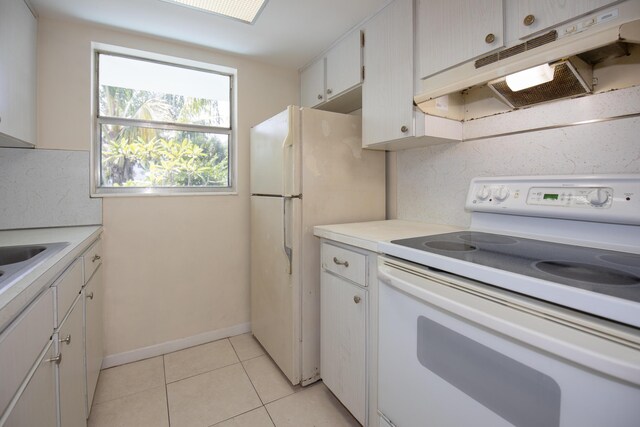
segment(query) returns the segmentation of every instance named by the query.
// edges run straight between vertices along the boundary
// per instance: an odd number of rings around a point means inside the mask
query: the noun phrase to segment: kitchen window
[[[121,49],[117,51],[94,49],[95,86],[94,91],[94,116],[95,120],[93,160],[94,172],[93,193],[98,196],[111,195],[233,193],[235,188],[234,91],[235,69],[140,52]]]

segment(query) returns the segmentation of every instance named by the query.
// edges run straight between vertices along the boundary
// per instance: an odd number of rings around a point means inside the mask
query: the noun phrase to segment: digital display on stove
[[[543,197],[544,200],[558,200],[559,195],[557,194],[544,194]]]

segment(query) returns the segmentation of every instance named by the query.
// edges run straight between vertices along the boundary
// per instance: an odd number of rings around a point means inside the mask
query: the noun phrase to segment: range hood
[[[593,65],[613,57],[627,54],[627,45],[640,43],[640,2],[633,1],[619,7],[626,6],[618,18],[570,35],[558,36],[567,25],[553,29],[526,41],[517,43],[485,56],[437,74],[421,81],[419,94],[414,98],[416,105],[427,114],[432,107],[434,100],[443,96],[461,92],[471,88],[486,85],[493,91],[495,96],[511,108],[517,108],[558,99],[591,93]],[[510,90],[505,81],[505,76],[541,65],[549,64],[555,73],[552,81],[517,92]],[[627,17],[626,22],[620,24],[622,15]]]

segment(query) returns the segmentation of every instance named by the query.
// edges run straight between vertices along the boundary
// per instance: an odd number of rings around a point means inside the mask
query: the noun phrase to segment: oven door
[[[640,353],[636,331],[631,330],[615,337],[593,330],[580,314],[573,320],[568,310],[558,309],[558,316],[554,316],[552,306],[450,275],[441,274],[380,256],[379,335],[379,410],[396,427],[431,426],[546,426],[637,426],[640,419]]]

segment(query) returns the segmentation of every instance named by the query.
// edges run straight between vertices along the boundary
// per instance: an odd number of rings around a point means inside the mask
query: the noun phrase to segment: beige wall
[[[249,322],[249,186],[248,128],[298,101],[298,76],[296,70],[282,69],[241,57],[206,49],[74,22],[40,19],[38,36],[38,148],[89,150],[91,142],[90,81],[91,42],[95,41],[238,68],[238,126],[237,135],[238,157],[238,196],[105,198],[103,207],[105,256],[105,334],[106,354],[111,355]]]

